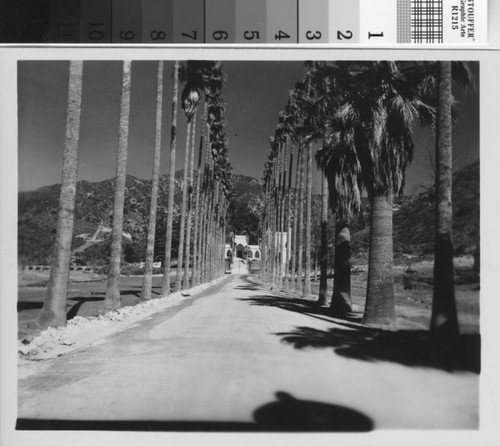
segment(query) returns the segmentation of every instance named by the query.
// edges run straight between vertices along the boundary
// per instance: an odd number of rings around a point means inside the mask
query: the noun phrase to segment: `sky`
[[[269,137],[273,135],[279,112],[286,105],[289,91],[304,74],[304,63],[287,61],[263,62],[224,61],[223,65],[227,80],[222,94],[227,105],[226,112],[229,157],[235,174],[243,174],[260,179],[269,151]],[[66,120],[68,65],[67,61],[19,61],[18,66],[18,144],[19,191],[25,191],[60,182]],[[122,63],[118,61],[85,61],[83,76],[82,115],[80,137],[79,179],[94,182],[114,177],[116,168]],[[156,98],[156,79],[157,61],[134,61],[132,65],[131,109],[127,173],[142,179],[151,178],[154,145]],[[465,166],[479,158],[479,88],[466,94],[460,90],[455,91],[458,101],[458,119],[454,132],[454,151],[459,166]],[[415,149],[414,161],[407,172],[406,192],[412,192],[431,181],[428,153],[434,147],[434,138],[431,132],[417,130],[414,135]],[[173,62],[166,61],[165,66],[161,174],[168,172]],[[179,107],[177,154],[176,169],[183,168],[186,119]],[[319,188],[319,176],[316,172],[315,188]],[[474,70],[477,80],[479,71],[476,64]]]

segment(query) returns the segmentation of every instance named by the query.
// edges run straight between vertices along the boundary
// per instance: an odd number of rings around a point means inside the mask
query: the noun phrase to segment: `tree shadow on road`
[[[249,302],[251,305],[266,306],[270,306],[280,308],[284,310],[305,314],[316,318],[333,322],[333,318],[336,317],[331,314],[330,308],[326,307],[318,306],[317,302],[296,297],[287,297],[276,295],[257,295],[246,298],[242,298],[238,300]],[[362,318],[362,314],[353,312],[343,315],[341,319],[352,322],[360,322]]]
[[[367,432],[374,428],[373,421],[366,415],[356,410],[342,406],[314,401],[297,399],[290,394],[279,390],[275,395],[276,400],[261,406],[253,412],[253,422],[215,421],[153,421],[149,420],[141,421],[130,420],[126,421],[57,420],[17,419],[16,430],[92,430],[115,431],[174,431],[185,432],[189,431],[206,432]]]
[[[466,371],[480,373],[480,335],[462,335],[454,341],[445,341],[435,338],[430,332],[421,330],[400,330],[394,331],[336,323],[342,327],[333,327],[327,330],[321,330],[309,327],[298,327],[289,333],[276,333],[284,342],[292,345],[297,349],[303,349],[308,347],[319,348],[332,348],[339,355],[350,358],[368,361],[389,361],[408,366],[416,366],[436,368],[448,371]]]
[[[430,367],[448,371],[467,371],[480,373],[480,334],[464,334],[453,340],[439,339],[430,332],[423,330],[391,330],[359,325],[362,315],[353,313],[341,320],[333,317],[328,308],[318,307],[314,301],[276,295],[255,295],[240,300],[248,302],[252,305],[269,306],[303,314],[335,324],[335,326],[326,331],[310,327],[298,327],[289,333],[276,333],[285,343],[292,344],[296,349],[311,348],[331,348],[338,354],[350,358],[368,361],[389,361],[408,366]]]

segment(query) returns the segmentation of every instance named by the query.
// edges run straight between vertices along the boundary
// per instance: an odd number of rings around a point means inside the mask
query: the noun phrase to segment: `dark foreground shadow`
[[[265,431],[283,431],[292,432],[296,431],[333,432],[365,432],[373,429],[373,423],[370,418],[358,411],[341,406],[311,401],[297,399],[285,392],[276,392],[277,401],[262,406],[254,412],[254,418],[258,426]]]
[[[144,431],[172,431],[185,432],[189,431],[204,432],[367,432],[374,428],[373,421],[368,417],[360,412],[346,407],[312,401],[296,399],[288,393],[279,391],[276,395],[277,400],[257,408],[253,414],[254,422],[210,421],[153,421],[149,420],[139,421],[134,420],[126,421],[53,420],[17,419],[16,430],[69,430]]]
[[[320,348],[333,348],[336,354],[355,359],[369,361],[381,360],[393,362],[408,366],[415,366],[430,367],[450,371],[465,371],[480,373],[480,335],[462,335],[454,341],[448,341],[437,339],[428,331],[404,330],[393,331],[355,326],[351,324],[345,324],[346,328],[333,327],[328,330],[320,330],[309,327],[297,327],[294,331],[286,333],[276,333],[281,337],[283,342],[291,344],[299,350],[307,347]]]

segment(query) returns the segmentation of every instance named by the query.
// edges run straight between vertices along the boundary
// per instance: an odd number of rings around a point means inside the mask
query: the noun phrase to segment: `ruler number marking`
[[[281,30],[279,30],[278,34],[275,34],[275,40],[289,39],[290,37],[290,35]]]
[[[151,31],[150,36],[153,41],[164,40],[165,40],[166,36],[166,34],[164,31],[160,31],[155,30]]]
[[[383,32],[377,33],[368,32],[368,38],[371,39],[373,37],[384,37],[384,33]]]
[[[346,33],[339,31],[337,31],[337,39],[340,40],[348,40],[352,38],[353,36],[353,35],[352,31],[348,30],[344,32]]]
[[[125,40],[133,40],[135,37],[135,32],[131,30],[127,30],[129,31],[121,31],[119,34],[120,39]]]
[[[309,40],[317,40],[321,38],[322,37],[322,33],[320,31],[316,31],[314,32],[309,30],[309,31],[306,32],[306,38]]]
[[[191,34],[187,33],[182,33],[181,35],[185,37],[189,38],[193,40],[196,40],[197,38],[197,32],[198,31],[194,30],[190,32],[192,33]]]
[[[218,30],[213,32],[212,37],[216,40],[227,40],[228,38],[228,33],[225,31]]]
[[[245,39],[248,40],[255,40],[253,39],[259,40],[260,38],[260,32],[258,31],[245,31],[244,36]]]

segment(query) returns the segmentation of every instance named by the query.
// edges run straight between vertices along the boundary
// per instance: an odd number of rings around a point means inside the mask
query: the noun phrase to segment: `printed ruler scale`
[[[361,45],[368,46],[402,44],[415,45],[438,44],[487,44],[487,0],[17,0],[9,3],[0,18],[0,43],[63,44],[218,44],[255,45],[263,44],[328,45]]]

